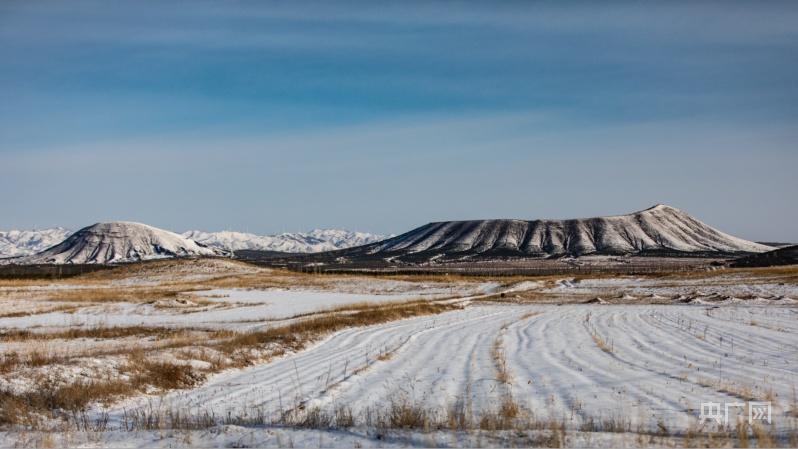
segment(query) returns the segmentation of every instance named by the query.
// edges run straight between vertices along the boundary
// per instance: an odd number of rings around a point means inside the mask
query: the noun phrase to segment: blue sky
[[[721,229],[746,238],[798,241],[798,176],[798,2],[618,2],[610,4],[566,2],[110,2],[66,2],[5,1],[0,4],[0,229],[61,225],[75,228],[103,220],[137,220],[168,229],[242,230],[265,233],[333,227],[395,234],[429,221],[477,218],[566,218],[630,212],[661,202],[676,206]]]

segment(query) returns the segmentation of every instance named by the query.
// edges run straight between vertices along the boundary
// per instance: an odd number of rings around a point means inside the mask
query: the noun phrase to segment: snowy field
[[[160,302],[147,304],[121,303],[81,308],[75,311],[45,313],[7,318],[0,318],[0,326],[10,328],[31,328],[39,330],[49,328],[90,327],[95,325],[112,326],[126,326],[137,325],[178,327],[201,326],[207,328],[257,328],[267,323],[322,311],[352,304],[368,303],[399,302],[418,298],[433,299],[448,298],[457,293],[465,293],[464,289],[433,288],[431,292],[417,290],[394,294],[374,294],[302,290],[271,289],[267,290],[217,289],[194,292],[195,297],[204,301],[209,305],[187,313],[183,309],[197,304],[190,298],[183,299],[179,298],[172,303]],[[476,287],[474,291],[489,289],[491,285]],[[167,310],[171,305],[176,305],[171,311]]]
[[[16,312],[0,318],[4,359],[0,379],[4,409],[0,445],[221,446],[587,446],[796,445],[798,370],[798,268],[720,272],[659,277],[561,278],[376,278],[297,275],[217,261],[202,277],[180,282],[185,266],[165,267],[176,275],[153,294],[154,285],[136,280],[153,278],[147,270],[119,275],[96,275],[52,285],[3,285],[2,297]],[[38,411],[42,419],[14,420],[7,415],[24,411],[15,400],[40,397],[32,392],[51,387],[64,396],[67,386],[90,383],[97,390],[112,390],[73,409]],[[132,362],[172,368],[172,377],[190,380],[175,384],[145,377],[130,366]],[[728,424],[699,419],[703,403],[730,405]],[[284,328],[300,334],[310,322],[332,327],[298,343],[280,333]],[[749,407],[756,402],[771,404],[771,423],[747,420]],[[96,291],[118,285],[134,290],[132,295],[99,295]],[[402,309],[403,316],[373,318],[374,311]],[[96,299],[79,301],[82,290]],[[436,309],[416,310],[419,304],[435,305]],[[359,313],[373,321],[352,321]],[[73,309],[49,312],[54,305]],[[126,382],[137,384],[133,389],[119,387]],[[28,301],[28,315],[19,302]],[[254,343],[245,337],[260,336]]]

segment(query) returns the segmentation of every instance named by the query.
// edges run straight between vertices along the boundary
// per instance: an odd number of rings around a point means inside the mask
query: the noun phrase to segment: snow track
[[[370,413],[400,401],[443,412],[463,403],[477,418],[483,411],[496,410],[503,395],[509,394],[527,414],[541,420],[556,419],[578,428],[587,422],[621,421],[633,429],[656,430],[658,423],[672,430],[686,429],[698,414],[700,402],[736,402],[752,400],[773,400],[775,420],[790,408],[798,374],[798,325],[794,308],[749,306],[703,307],[699,306],[513,305],[473,305],[463,310],[339,332],[306,350],[254,368],[219,375],[198,389],[167,394],[162,404],[166,407],[200,412],[211,411],[217,416],[277,415],[292,408],[332,410],[341,404],[351,408],[358,422]],[[499,383],[493,350],[497,342],[505,355],[511,382],[507,385]]]

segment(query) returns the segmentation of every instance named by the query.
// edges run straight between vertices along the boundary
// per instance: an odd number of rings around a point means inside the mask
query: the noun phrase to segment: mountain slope
[[[76,232],[59,244],[37,254],[12,260],[11,263],[32,264],[46,263],[69,264],[117,263],[171,257],[202,256],[225,255],[224,251],[210,248],[174,233],[143,224],[130,222],[111,222],[107,223],[98,223],[84,228]]]
[[[730,265],[734,267],[763,267],[787,265],[791,265],[798,264],[798,245],[794,245],[780,248],[763,253],[747,256],[736,260]]]
[[[716,230],[679,210],[665,205],[658,205],[646,210],[626,215],[566,220],[484,220],[441,222],[431,223],[390,239],[342,253],[351,256],[373,256],[402,260],[416,260],[459,259],[512,256],[529,257],[544,257],[670,253],[757,253],[772,250],[773,248],[735,237]]]
[[[61,227],[36,230],[22,230],[0,231],[0,258],[25,256],[37,253],[61,242],[73,232],[69,230]]]
[[[287,233],[262,236],[253,234],[229,231],[214,232],[192,231],[185,232],[182,235],[205,245],[234,251],[243,250],[259,250],[295,253],[309,253],[336,250],[363,245],[382,240],[385,236],[373,234],[340,230],[315,230],[307,233]]]

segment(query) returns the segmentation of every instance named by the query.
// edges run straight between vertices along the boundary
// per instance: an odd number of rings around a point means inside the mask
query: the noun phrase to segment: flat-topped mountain
[[[129,222],[109,222],[95,224],[79,230],[60,243],[34,255],[8,260],[12,263],[29,264],[98,264],[128,262],[161,258],[178,257],[226,255],[225,251],[207,247],[175,233],[139,223]]]
[[[507,219],[437,222],[430,223],[393,238],[341,252],[345,256],[377,257],[390,260],[442,260],[500,257],[532,257],[537,258],[596,255],[657,254],[706,254],[757,253],[773,250],[771,247],[735,237],[712,228],[678,209],[664,205],[658,205],[645,210],[625,215],[578,219],[554,220],[515,220]]]

